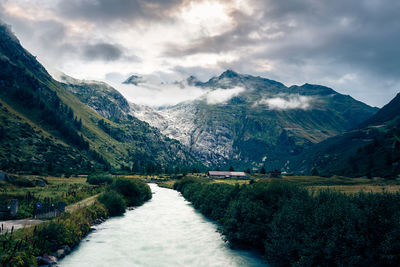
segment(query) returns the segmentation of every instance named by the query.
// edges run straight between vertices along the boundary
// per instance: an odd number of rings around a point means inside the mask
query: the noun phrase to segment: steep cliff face
[[[200,82],[194,77],[187,78],[191,84],[203,88],[205,92],[204,96],[194,101],[182,103],[174,106],[155,109],[131,104],[131,114],[147,122],[168,136],[181,141],[195,155],[208,165],[234,165],[259,167],[263,165],[270,168],[281,166],[288,155],[297,155],[307,147],[352,128],[374,114],[378,110],[347,96],[337,93],[333,89],[322,86],[306,84],[302,86],[287,87],[281,83],[263,78],[239,74],[229,70],[216,77],[211,78],[208,82]]]

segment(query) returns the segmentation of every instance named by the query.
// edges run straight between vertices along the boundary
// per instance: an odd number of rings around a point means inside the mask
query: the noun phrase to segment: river
[[[248,252],[230,249],[223,240],[221,234],[217,232],[217,225],[208,220],[193,208],[191,204],[187,201],[176,191],[159,187],[154,184],[149,184],[153,193],[153,198],[143,205],[127,212],[123,216],[112,218],[99,225],[76,247],[72,253],[59,262],[59,266],[110,266],[114,267],[133,266],[225,266],[265,266],[260,257]]]

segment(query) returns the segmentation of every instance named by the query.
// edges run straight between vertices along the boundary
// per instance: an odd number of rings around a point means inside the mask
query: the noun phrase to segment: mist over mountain
[[[140,105],[131,104],[132,114],[158,128],[163,133],[170,137],[180,141],[189,148],[191,152],[208,165],[225,165],[250,166],[256,169],[262,166],[269,168],[279,168],[288,155],[297,155],[306,148],[325,139],[341,133],[354,127],[374,114],[379,109],[371,107],[348,96],[340,94],[330,88],[318,85],[305,84],[301,86],[286,87],[282,83],[264,78],[241,74],[228,70],[218,76],[214,77],[205,82],[198,81],[194,76],[187,79],[195,82],[195,87],[202,88],[203,94],[194,100],[184,102],[171,106],[166,106],[153,109]]]

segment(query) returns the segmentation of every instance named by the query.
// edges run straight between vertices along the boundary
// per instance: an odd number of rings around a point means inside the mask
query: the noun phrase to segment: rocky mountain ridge
[[[196,78],[192,76],[187,79],[188,83],[205,89],[205,97],[192,101],[186,102],[173,106],[163,107],[155,109],[139,105],[131,104],[131,114],[157,128],[163,133],[171,138],[177,139],[187,146],[192,153],[208,165],[244,164],[256,168],[265,165],[270,168],[280,165],[286,154],[292,155],[297,154],[306,148],[327,138],[334,136],[354,127],[374,114],[377,110],[348,96],[342,95],[327,87],[309,84],[287,87],[281,83],[260,77],[240,74],[229,69],[220,75],[202,83]],[[209,101],[214,92],[218,92],[219,99]],[[234,94],[230,93],[239,88]],[[225,92],[229,97],[223,96]]]

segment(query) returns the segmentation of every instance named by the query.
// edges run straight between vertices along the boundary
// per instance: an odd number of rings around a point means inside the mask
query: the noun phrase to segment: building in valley
[[[213,179],[217,179],[234,178],[240,178],[244,179],[247,178],[247,174],[244,172],[225,171],[209,171],[208,173],[208,177]]]

